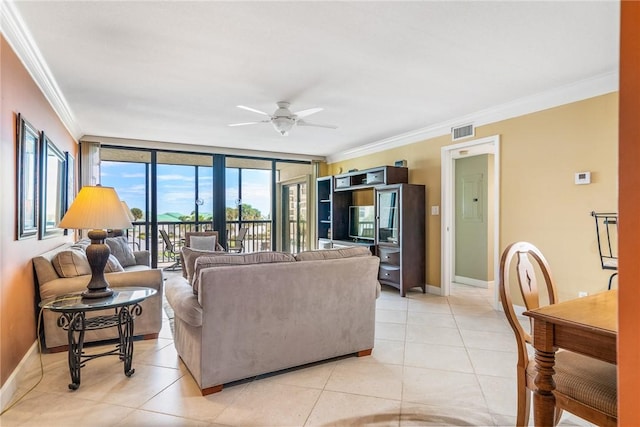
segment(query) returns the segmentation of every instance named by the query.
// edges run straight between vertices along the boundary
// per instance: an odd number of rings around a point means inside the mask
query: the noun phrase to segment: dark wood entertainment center
[[[316,183],[317,207],[316,215],[317,223],[318,248],[323,249],[361,245],[369,247],[371,251],[381,259],[379,274],[379,282],[398,288],[403,297],[408,289],[419,287],[425,292],[426,263],[425,238],[425,185],[408,184],[408,169],[404,167],[382,166],[374,168],[337,175],[318,178]],[[375,208],[374,230],[373,237],[362,238],[354,237],[364,233],[350,232],[350,207],[363,198],[371,201]]]

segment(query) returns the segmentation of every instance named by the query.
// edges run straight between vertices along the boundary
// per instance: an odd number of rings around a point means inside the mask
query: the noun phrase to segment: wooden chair
[[[227,243],[227,252],[235,252],[240,253],[244,252],[244,241],[247,233],[249,229],[248,227],[241,227],[235,239],[230,239]]]
[[[182,266],[180,251],[176,246],[171,240],[165,230],[161,229],[159,232],[161,236],[164,243],[165,248],[165,252],[171,261],[175,262],[171,265],[163,269],[165,270],[174,270]]]
[[[219,244],[219,235],[218,231],[203,231],[199,232],[185,232],[185,247],[191,247],[191,236],[216,236],[216,242],[215,251],[224,251],[224,247]]]
[[[534,359],[529,357],[527,345],[532,345],[532,337],[523,327],[517,317],[512,303],[510,280],[511,276],[517,277],[518,286],[527,311],[540,307],[537,272],[541,273],[550,305],[558,302],[557,293],[547,261],[539,250],[532,244],[525,242],[517,242],[508,246],[502,254],[499,281],[499,290],[502,304],[508,321],[515,333],[518,347],[517,378],[517,426],[527,426],[529,418],[531,395],[537,388],[534,382],[536,373]],[[600,426],[617,426],[616,366],[611,364],[572,352],[559,350],[556,354],[556,359],[554,380],[557,386],[554,394],[556,401],[555,425],[559,422],[563,410],[570,412],[590,422]],[[512,259],[517,259],[515,272],[511,270]],[[532,260],[536,263],[535,269]]]

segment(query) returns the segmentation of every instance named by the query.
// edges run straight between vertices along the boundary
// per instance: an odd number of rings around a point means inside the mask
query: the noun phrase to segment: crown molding
[[[476,127],[540,111],[617,91],[619,87],[619,74],[617,70],[589,78],[534,95],[522,98],[473,113],[395,136],[336,153],[327,156],[327,163],[333,163],[367,155],[433,138],[451,133],[451,128],[459,125],[472,123]]]
[[[33,39],[16,8],[14,1],[2,1],[0,6],[1,30],[5,38],[25,67],[63,124],[74,138],[78,140],[82,132],[63,94]]]

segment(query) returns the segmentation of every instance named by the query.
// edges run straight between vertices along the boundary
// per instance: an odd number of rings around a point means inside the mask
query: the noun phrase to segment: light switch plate
[[[439,206],[432,206],[431,209],[431,215],[439,215]]]

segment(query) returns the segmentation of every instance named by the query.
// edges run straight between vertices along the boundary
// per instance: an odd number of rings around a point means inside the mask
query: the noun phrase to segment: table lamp
[[[87,236],[91,239],[91,243],[86,250],[86,254],[92,273],[87,289],[82,295],[85,298],[104,298],[113,294],[104,275],[104,270],[110,254],[110,249],[104,242],[107,235],[106,229],[123,229],[133,227],[114,188],[110,187],[104,187],[99,186],[83,186],[70,207],[58,225],[59,228],[70,229],[90,229]]]

